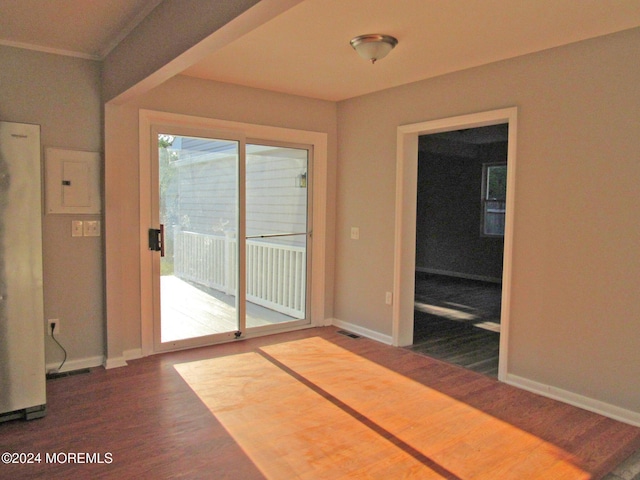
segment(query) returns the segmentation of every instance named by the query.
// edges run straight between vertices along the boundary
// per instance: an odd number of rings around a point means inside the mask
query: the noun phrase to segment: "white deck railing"
[[[305,318],[306,276],[306,259],[305,248],[269,243],[262,241],[247,240],[246,271],[246,297],[248,301],[300,319]],[[230,295],[235,295],[236,274],[236,240],[233,236],[210,235],[181,231],[176,231],[174,235],[174,276],[221,291]]]

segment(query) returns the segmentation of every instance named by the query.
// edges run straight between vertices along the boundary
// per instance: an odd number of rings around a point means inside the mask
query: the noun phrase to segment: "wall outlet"
[[[385,303],[388,305],[392,305],[393,299],[393,297],[392,292],[386,292],[385,297]]]
[[[55,325],[54,335],[58,335],[60,332],[60,320],[58,319],[48,319],[47,330],[47,334],[51,336],[52,332],[51,327],[52,324],[56,324]]]
[[[357,227],[351,227],[351,233],[350,235],[351,239],[358,240],[359,238],[360,233],[359,232],[359,228]]]

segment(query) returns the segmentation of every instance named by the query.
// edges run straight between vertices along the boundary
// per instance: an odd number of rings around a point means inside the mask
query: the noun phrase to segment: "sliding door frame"
[[[249,338],[282,331],[292,330],[291,325],[305,325],[304,320],[311,320],[311,310],[310,306],[313,265],[313,244],[314,240],[313,231],[314,222],[313,217],[314,195],[313,189],[314,187],[313,179],[314,173],[314,145],[269,140],[250,138],[246,138],[246,145],[260,145],[292,149],[305,150],[307,153],[307,159],[306,168],[308,184],[310,188],[306,188],[307,195],[306,202],[307,206],[306,211],[305,233],[306,238],[305,243],[305,256],[306,260],[305,267],[305,291],[304,295],[305,301],[305,319],[298,319],[278,324],[260,326],[246,327],[243,331],[243,338]]]
[[[151,151],[150,161],[151,187],[150,195],[149,228],[161,228],[160,214],[159,169],[159,150],[157,144],[158,135],[162,134],[233,142],[237,143],[237,157],[235,166],[237,215],[233,226],[237,234],[235,252],[236,263],[235,308],[236,326],[231,331],[162,342],[162,326],[160,252],[150,251],[152,264],[151,273],[153,312],[153,352],[160,352],[199,347],[211,343],[220,343],[237,338],[237,332],[244,332],[246,328],[246,289],[239,287],[245,284],[246,274],[246,210],[239,205],[244,205],[246,197],[246,138],[237,132],[232,132],[154,123],[151,127],[150,143],[157,145]]]
[[[310,322],[302,326],[292,326],[291,330],[325,325],[326,255],[327,179],[327,134],[325,133],[250,124],[141,109],[139,113],[139,158],[140,212],[139,221],[140,255],[140,286],[141,304],[140,319],[142,356],[158,353],[154,346],[154,315],[153,256],[147,247],[148,229],[151,225],[153,204],[151,178],[153,149],[157,149],[157,141],[153,143],[152,132],[156,125],[180,130],[189,129],[208,132],[213,136],[227,133],[232,136],[241,136],[256,141],[311,145],[314,157],[313,171],[310,177],[314,194],[312,207],[313,225],[313,254],[311,260],[311,271],[308,303],[310,301]]]

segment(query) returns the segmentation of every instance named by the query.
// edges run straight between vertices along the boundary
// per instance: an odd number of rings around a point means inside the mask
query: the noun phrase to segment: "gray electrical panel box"
[[[45,151],[45,161],[46,169],[45,173],[46,189],[46,213],[71,214],[101,214],[100,169],[100,154],[96,152],[75,151],[48,147]]]

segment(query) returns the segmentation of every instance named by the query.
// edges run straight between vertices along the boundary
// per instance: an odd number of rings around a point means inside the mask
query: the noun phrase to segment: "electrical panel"
[[[76,151],[49,147],[45,149],[46,212],[56,214],[101,214],[100,169],[100,154],[96,152]]]

